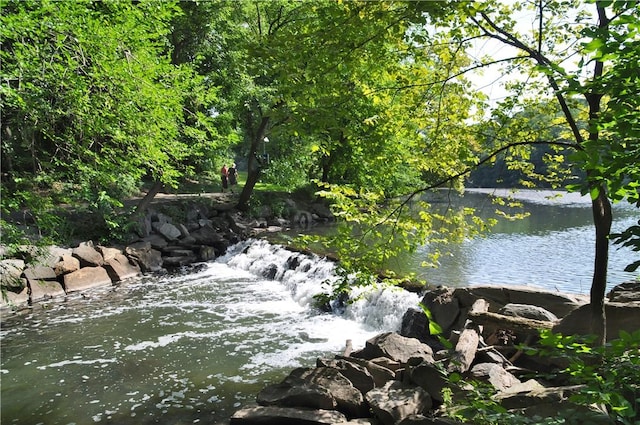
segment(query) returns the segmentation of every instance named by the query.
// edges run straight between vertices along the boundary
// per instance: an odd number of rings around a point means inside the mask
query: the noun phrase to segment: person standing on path
[[[224,193],[225,191],[228,187],[228,171],[227,166],[228,165],[224,164],[220,171],[221,177],[222,192]]]
[[[228,170],[228,181],[232,194],[234,190],[234,186],[238,185],[237,184],[237,168],[235,163],[234,162]]]

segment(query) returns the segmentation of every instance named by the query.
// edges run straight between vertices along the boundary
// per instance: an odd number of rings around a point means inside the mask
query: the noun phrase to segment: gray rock
[[[391,381],[381,388],[376,388],[370,391],[365,395],[366,399],[370,405],[374,416],[384,425],[393,425],[411,415],[422,414],[432,407],[432,400],[429,394],[421,388],[416,386],[408,386],[398,381]]]
[[[373,378],[375,388],[376,387],[381,387],[385,385],[388,381],[395,379],[395,372],[385,367],[379,365],[369,360],[354,357],[336,356],[336,359],[343,360],[347,362],[351,362],[359,365],[365,368]]]
[[[619,332],[623,330],[631,333],[638,330],[640,322],[640,302],[624,303],[615,303],[605,302],[606,326],[607,340],[615,339],[619,337]],[[574,335],[578,334],[585,335],[594,333],[590,329],[591,319],[590,305],[584,305],[563,318],[559,323],[552,328],[552,332],[568,335]]]
[[[417,385],[424,389],[432,398],[432,399],[441,403],[444,401],[442,390],[448,385],[448,380],[446,375],[443,371],[439,369],[433,364],[427,362],[423,362],[417,366],[408,368],[407,373],[407,377],[410,383]]]
[[[363,394],[374,388],[374,379],[370,372],[362,365],[352,362],[336,359],[318,359],[316,363],[316,367],[329,367],[337,370],[351,382],[353,386],[359,390]]]
[[[122,250],[117,248],[100,246],[100,245],[96,247],[96,250],[101,253],[106,264],[110,259],[114,258],[118,255],[122,254]]]
[[[161,256],[161,252],[151,248],[151,244],[148,242],[137,242],[127,247],[125,251],[130,260],[135,264],[138,265],[143,273],[148,272],[153,272],[162,270],[163,261]]]
[[[370,360],[377,357],[386,357],[401,363],[405,363],[411,358],[421,358],[425,360],[433,362],[433,353],[432,348],[416,339],[404,337],[394,332],[387,332],[376,336],[367,341],[363,349],[352,354],[353,357],[363,358]]]
[[[131,263],[125,255],[120,254],[108,260],[104,267],[113,282],[117,282],[139,275],[141,272],[140,267]]]
[[[502,307],[498,312],[498,313],[509,316],[515,317],[519,317],[537,320],[554,322],[558,320],[557,316],[545,309],[545,308],[533,305],[510,303]]]
[[[629,281],[615,286],[608,294],[607,297],[610,302],[640,302],[640,281]]]
[[[442,287],[426,292],[421,303],[430,310],[433,319],[443,330],[444,336],[449,335],[451,328],[457,324],[461,315],[461,306],[458,298],[453,296],[454,290],[450,288]],[[472,302],[469,307],[473,304]]]
[[[19,309],[27,307],[29,302],[29,288],[25,286],[20,293],[9,291],[6,292],[6,300],[4,297],[0,297],[0,306],[3,308]]]
[[[43,281],[55,281],[57,278],[55,271],[51,267],[45,266],[41,266],[37,265],[35,266],[29,266],[24,269],[23,274],[26,279],[30,282]]]
[[[77,247],[72,250],[72,255],[80,260],[80,267],[89,267],[102,266],[104,263],[104,259],[101,253],[97,251],[92,242],[83,242]]]
[[[181,235],[180,230],[174,225],[170,223],[166,222],[153,222],[152,227],[155,231],[169,241],[174,241],[179,239]]]
[[[290,376],[281,383],[269,385],[262,389],[258,394],[256,399],[259,405],[266,406],[271,406],[275,405],[283,407],[292,407],[316,409],[326,409],[330,410],[335,409],[337,404],[328,389],[308,381]]]
[[[361,392],[343,375],[336,369],[325,367],[319,367],[314,369],[308,370],[300,374],[300,378],[312,383],[319,385],[327,389],[336,402],[336,410],[345,414],[348,418],[368,416],[368,407]]]
[[[584,297],[556,292],[548,291],[543,289],[523,286],[507,286],[509,287],[485,285],[487,286],[474,286],[466,288],[455,288],[453,296],[459,299],[461,307],[470,307],[476,299],[486,299],[490,304],[490,312],[496,312],[505,305],[511,303],[541,306],[559,317],[563,317],[582,305],[588,303],[588,299]]]
[[[168,242],[165,238],[160,235],[156,234],[151,234],[142,239],[144,240],[142,241],[149,242],[152,249],[161,250],[167,246],[168,246]]]
[[[102,267],[84,267],[74,272],[64,275],[64,287],[67,293],[78,292],[91,288],[108,284],[111,285],[112,281],[106,269]]]
[[[487,381],[498,391],[504,391],[522,382],[512,374],[504,369],[502,366],[494,363],[481,363],[473,366],[470,371],[471,376],[477,379]]]
[[[5,259],[0,261],[0,284],[3,286],[18,288],[23,286],[23,281],[21,280],[21,276],[25,267],[25,261],[20,259]]]
[[[66,294],[62,286],[59,282],[55,281],[48,281],[40,280],[34,281],[28,280],[29,291],[30,301],[32,303],[51,299],[53,298],[65,296]]]
[[[301,409],[272,406],[256,406],[242,409],[234,413],[230,420],[230,425],[331,425],[347,421],[346,417],[339,412],[327,410],[321,410]]]
[[[80,269],[80,261],[79,259],[68,254],[64,254],[60,259],[54,266],[54,270],[57,276],[63,275],[74,272]]]

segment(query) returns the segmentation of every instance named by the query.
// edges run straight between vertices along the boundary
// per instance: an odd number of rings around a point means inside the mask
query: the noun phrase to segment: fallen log
[[[477,324],[502,329],[509,329],[519,333],[530,335],[538,335],[540,330],[551,329],[555,324],[554,322],[531,319],[519,317],[502,315],[497,313],[477,311],[472,311],[468,313],[468,318]]]
[[[470,320],[467,320],[458,340],[448,368],[449,372],[457,371],[462,373],[468,371],[475,358],[481,336],[481,330],[478,323]],[[486,312],[490,305],[483,299],[478,299],[473,304],[468,316],[470,318],[471,314]]]

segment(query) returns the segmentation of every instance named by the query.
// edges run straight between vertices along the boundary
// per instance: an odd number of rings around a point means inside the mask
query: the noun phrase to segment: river
[[[403,311],[418,304],[418,295],[382,286],[362,293],[358,301],[335,313],[324,313],[312,307],[313,295],[336,279],[332,262],[291,252],[262,240],[249,240],[233,247],[225,256],[177,273],[148,277],[37,306],[13,317],[3,317],[0,337],[1,359],[1,424],[224,424],[235,410],[252,402],[263,385],[281,380],[293,367],[314,365],[316,357],[340,352],[349,338],[356,349],[363,346],[365,340],[382,331],[398,329]],[[525,206],[533,212],[527,220],[500,223],[488,237],[469,240],[454,248],[439,269],[420,270],[419,274],[434,284],[462,285],[467,283],[528,284],[574,292],[587,292],[592,258],[590,211],[585,201],[533,199],[530,194]],[[619,271],[636,255],[629,250],[612,250],[610,271],[614,284],[634,278],[634,274]],[[627,226],[638,221],[637,209],[616,209],[616,227]],[[426,247],[397,266],[417,271],[422,258],[431,247]],[[470,193],[467,202],[483,202],[483,193]]]

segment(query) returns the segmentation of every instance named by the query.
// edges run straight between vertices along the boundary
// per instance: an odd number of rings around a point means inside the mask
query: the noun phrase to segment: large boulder
[[[618,339],[620,331],[633,332],[640,329],[640,302],[624,303],[613,303],[605,302],[607,340]],[[569,335],[581,334],[584,335],[593,333],[590,328],[591,322],[591,316],[590,305],[584,305],[563,318],[559,323],[552,328],[553,332]]]
[[[432,400],[429,394],[420,387],[406,385],[399,381],[391,381],[381,388],[376,388],[368,392],[365,397],[371,407],[374,416],[384,425],[394,425],[398,422],[411,415],[422,414],[432,407]]]
[[[319,367],[309,370],[303,370],[299,373],[299,377],[307,381],[321,386],[327,389],[336,402],[336,409],[350,418],[368,416],[368,407],[361,392],[343,375],[338,370],[327,367]]]
[[[507,316],[518,317],[536,320],[547,321],[554,322],[558,320],[557,316],[540,306],[514,303],[509,303],[502,307],[498,312],[499,313]]]
[[[78,292],[95,287],[109,284],[110,285],[112,281],[106,269],[102,267],[84,267],[74,272],[64,275],[64,286],[67,293]]]
[[[372,374],[362,365],[353,362],[340,359],[326,359],[318,358],[316,364],[317,367],[326,367],[335,369],[350,381],[352,385],[356,388],[363,394],[374,388],[375,384]]]
[[[478,380],[489,382],[497,391],[504,391],[513,386],[522,382],[512,374],[503,368],[501,365],[493,363],[480,363],[473,366],[470,371],[470,376]]]
[[[407,368],[406,379],[411,383],[419,386],[425,390],[431,396],[433,400],[442,403],[444,400],[444,396],[442,390],[449,385],[447,376],[442,369],[431,363],[425,362],[419,363],[419,365]]]
[[[386,332],[378,335],[367,341],[363,349],[352,354],[353,357],[361,358],[370,360],[379,357],[385,357],[401,363],[405,363],[412,358],[419,358],[433,362],[433,351],[431,347],[415,338],[410,338],[404,337],[394,332]]]
[[[510,303],[531,305],[543,307],[558,317],[563,317],[584,304],[589,303],[587,298],[577,295],[565,294],[532,287],[522,286],[503,286],[484,285],[455,289],[453,296],[459,299],[462,306],[471,306],[476,299],[485,299],[490,303],[490,312],[496,312],[501,308]]]
[[[29,294],[31,303],[52,299],[53,298],[65,296],[66,294],[61,284],[57,281],[35,280],[28,280]]]
[[[150,242],[140,241],[142,242],[137,242],[126,247],[125,252],[128,257],[139,267],[143,273],[150,272],[154,272],[162,270],[163,261],[162,259],[161,252],[152,248]]]
[[[329,390],[324,387],[319,385],[294,376],[293,373],[280,383],[268,385],[259,392],[256,399],[259,405],[266,406],[274,406],[332,410],[337,406],[336,402]]]
[[[608,293],[607,297],[610,302],[640,302],[640,281],[628,281],[630,282],[625,282],[616,286]]]
[[[237,411],[230,419],[230,425],[332,425],[347,422],[346,416],[336,411],[316,409],[302,409],[273,406],[254,406],[252,407],[247,407]]]
[[[80,269],[80,260],[74,256],[67,254],[65,254],[60,257],[60,259],[53,267],[56,274],[60,276],[68,274],[76,271]]]
[[[132,264],[126,256],[122,254],[118,254],[111,258],[107,261],[104,267],[113,282],[118,282],[138,275],[142,272],[140,268],[137,264]]]
[[[364,367],[373,379],[374,387],[381,387],[391,380],[395,379],[396,375],[394,371],[380,364],[370,360],[353,357],[336,356],[336,359],[355,364]]]
[[[5,259],[0,261],[0,284],[3,286],[13,288],[19,288],[23,287],[24,283],[21,276],[25,267],[25,261],[20,259]]]
[[[102,266],[104,263],[104,259],[101,253],[96,249],[91,241],[87,242],[83,242],[77,247],[72,250],[72,255],[77,258],[80,262],[80,267],[91,267]]]

